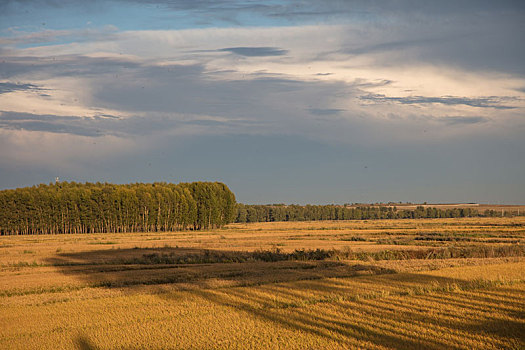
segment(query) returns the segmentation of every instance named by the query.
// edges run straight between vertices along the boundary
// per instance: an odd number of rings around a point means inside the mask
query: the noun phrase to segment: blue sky
[[[393,201],[525,203],[525,45],[525,6],[519,1],[445,1],[379,0],[277,1],[227,0],[105,1],[7,1],[0,2],[0,188],[13,188],[51,182],[56,176],[65,181],[149,182],[156,181],[223,181],[235,192],[238,200],[247,203],[339,203]]]

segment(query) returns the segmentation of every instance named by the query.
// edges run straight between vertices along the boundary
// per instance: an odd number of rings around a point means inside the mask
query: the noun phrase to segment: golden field
[[[511,218],[486,218],[293,222],[232,224],[221,230],[157,233],[15,236],[0,236],[0,348],[7,349],[307,349],[525,349],[525,257],[515,248],[525,246],[525,217]],[[493,249],[500,255],[450,257],[425,253],[450,247],[476,252],[482,247]],[[343,252],[323,259],[288,259],[288,254],[302,249]],[[424,251],[423,258],[395,260],[392,251]]]

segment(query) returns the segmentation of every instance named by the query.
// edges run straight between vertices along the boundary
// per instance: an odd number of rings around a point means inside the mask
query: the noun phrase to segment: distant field
[[[444,210],[449,209],[460,208],[469,208],[474,209],[481,213],[485,212],[485,210],[492,210],[505,213],[525,213],[525,205],[515,205],[493,204],[462,203],[454,203],[450,204],[397,204],[395,205],[397,209],[414,210],[419,206],[435,208]]]
[[[497,218],[290,222],[232,224],[220,230],[160,233],[6,236],[0,238],[0,349],[105,349],[110,348],[133,349],[259,349],[525,349],[525,217]]]

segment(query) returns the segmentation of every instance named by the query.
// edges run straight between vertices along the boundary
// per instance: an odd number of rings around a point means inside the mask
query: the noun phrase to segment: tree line
[[[234,220],[236,215],[236,203],[235,196],[226,185],[218,182],[200,182],[173,184],[169,183],[140,183],[120,185],[105,183],[91,183],[61,182],[59,183],[0,191],[0,235],[67,233],[146,232],[194,229],[194,230],[220,227]]]
[[[437,209],[439,208],[418,206],[416,209],[403,209],[399,210],[394,206],[370,206],[350,207],[334,205],[286,205],[282,204],[264,205],[250,205],[238,204],[235,222],[241,223],[258,222],[287,221],[337,220],[358,220],[381,219],[404,219],[427,218],[451,218],[485,216],[497,216],[498,213],[493,211],[487,211],[483,214],[478,213],[477,209],[469,208]]]
[[[514,216],[514,213],[488,210],[482,213],[472,208],[441,209],[419,206],[415,209],[399,209],[394,206],[383,206],[293,205],[278,204],[266,205],[253,205],[237,204],[234,195],[225,184],[217,182],[200,182],[173,184],[161,182],[145,184],[141,183],[118,185],[106,183],[89,183],[61,182],[59,183],[0,191],[0,235],[67,233],[150,232],[185,230],[190,229],[195,230],[221,227],[230,222],[240,223],[282,221],[395,219],[436,218],[450,218],[484,216]]]

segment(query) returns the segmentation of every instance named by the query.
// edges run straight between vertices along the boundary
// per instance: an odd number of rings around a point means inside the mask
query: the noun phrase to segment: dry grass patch
[[[0,237],[0,348],[13,349],[136,349],[151,348],[162,349],[381,349],[525,349],[524,331],[525,327],[525,258],[519,245],[508,240],[523,240],[524,218],[465,218],[443,219],[235,224],[225,229],[212,231],[139,234],[72,235]],[[347,254],[301,257],[295,250],[314,254],[316,249]],[[463,256],[425,256],[429,252],[471,252]],[[399,240],[411,240],[419,244],[399,244]],[[489,238],[500,241],[487,243]]]

